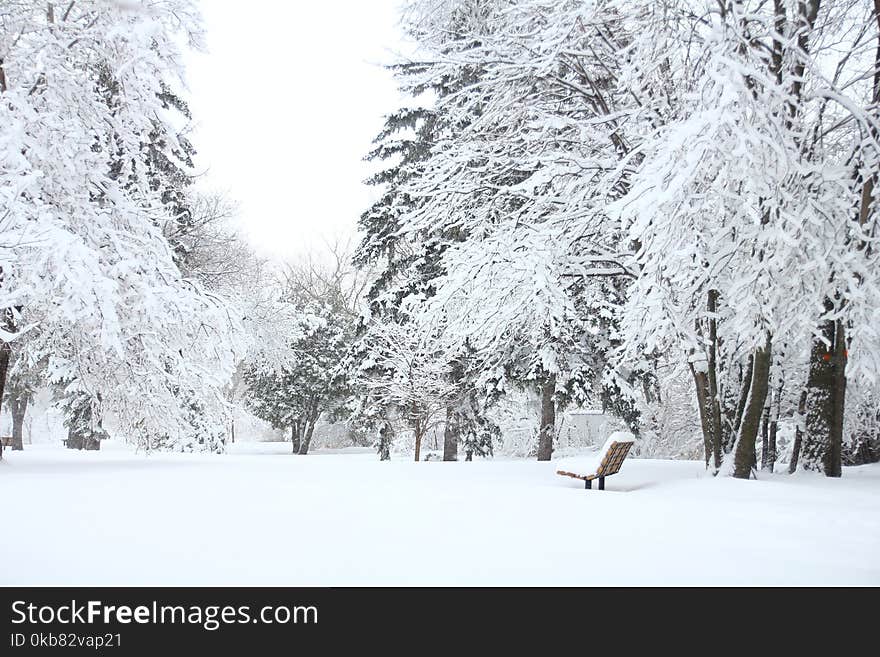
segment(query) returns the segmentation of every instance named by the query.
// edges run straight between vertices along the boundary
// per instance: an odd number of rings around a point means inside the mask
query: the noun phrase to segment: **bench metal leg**
[[[599,490],[604,490],[605,488],[604,483],[605,485],[605,477],[599,477]]]
[[[592,483],[590,479],[586,479],[585,482],[585,489],[591,489],[591,483]]]

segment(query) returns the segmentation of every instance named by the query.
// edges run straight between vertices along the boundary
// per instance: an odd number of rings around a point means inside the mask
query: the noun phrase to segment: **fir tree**
[[[347,315],[326,305],[315,309],[315,314],[305,313],[299,322],[298,333],[290,342],[291,362],[277,368],[265,364],[249,367],[244,376],[248,389],[248,405],[256,415],[276,429],[290,431],[293,453],[308,454],[316,422],[323,416],[335,421],[342,412],[341,407],[348,393],[347,381],[341,366],[351,338],[351,322]]]

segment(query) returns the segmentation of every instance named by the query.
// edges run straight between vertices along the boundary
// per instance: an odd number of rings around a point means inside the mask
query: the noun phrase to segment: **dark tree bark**
[[[302,440],[300,442],[298,453],[300,455],[307,455],[310,447],[314,426],[315,425],[310,423],[305,429]]]
[[[422,426],[421,418],[416,408],[414,409],[414,417],[412,424],[415,440],[414,461],[419,462],[420,460],[421,446],[424,430]]]
[[[100,450],[101,440],[91,435],[84,435],[77,433],[71,429],[69,429],[66,444],[67,449],[73,449],[91,451],[96,451]]]
[[[443,461],[457,461],[458,457],[458,447],[460,430],[457,415],[454,407],[451,404],[447,406],[446,415],[446,420],[444,432],[444,446]]]
[[[537,461],[549,461],[552,455],[556,416],[555,400],[554,399],[556,383],[555,375],[549,377],[544,383],[541,388],[541,421],[538,438]]]
[[[771,473],[774,472],[777,453],[776,445],[777,443],[777,439],[778,423],[776,419],[772,419],[770,423],[768,445],[768,451],[767,468]]]
[[[794,441],[788,470],[789,474],[793,474],[797,469],[803,441],[803,428],[805,425],[805,419],[807,392],[805,389],[801,394],[798,406],[798,415]]]
[[[9,369],[11,354],[11,345],[0,338],[0,410],[2,410],[2,405]],[[12,313],[11,309],[5,309],[0,312],[2,318],[1,322],[4,329],[8,332],[12,332],[14,328]],[[2,58],[0,58],[0,92],[6,92],[6,81]],[[2,285],[3,277],[3,270],[0,266],[0,285]],[[0,442],[0,460],[3,456],[3,446]]]
[[[384,420],[382,425],[379,430],[378,450],[380,461],[386,461],[390,460],[390,451],[394,436],[394,428],[390,421]]]
[[[705,373],[698,370],[692,362],[689,365],[694,382],[698,409],[703,437],[705,467],[708,468],[712,457],[713,445],[713,439],[710,418],[709,402],[708,379]]]
[[[738,363],[736,367],[738,371],[738,375],[735,379],[731,377],[730,382],[724,389],[723,393],[720,394],[721,426],[721,446],[723,454],[729,454],[732,450],[736,439],[737,419],[737,406],[739,401],[740,391],[742,384],[741,380],[743,371],[742,363]]]
[[[298,455],[300,448],[299,422],[294,422],[294,423],[291,428],[291,437],[292,453]]]
[[[761,421],[761,469],[766,470],[768,466],[769,452],[769,435],[770,413],[770,401],[769,394],[763,410]]]
[[[2,402],[7,378],[11,353],[11,348],[8,342],[0,340],[0,410],[2,410]],[[0,448],[0,455],[2,455],[2,448]]]
[[[12,426],[12,434],[13,442],[11,449],[15,451],[19,451],[23,450],[23,427],[29,400],[29,394],[22,394],[14,397],[10,396],[10,409],[13,423]]]
[[[715,320],[713,318],[710,328],[710,339],[712,343],[706,363],[706,371],[702,371],[691,362],[690,367],[695,386],[698,407],[703,435],[705,465],[707,469],[713,464],[716,472],[721,465],[722,437],[721,406],[718,392],[717,379],[717,372],[716,347],[714,343],[716,336]],[[714,304],[710,303],[709,307],[714,313]]]
[[[704,444],[704,457],[706,469],[713,463],[716,470],[721,466],[722,430],[721,405],[718,388],[717,355],[718,343],[716,314],[719,293],[714,289],[709,291],[707,299],[707,310],[710,318],[704,323],[698,319],[695,327],[698,334],[707,338],[708,346],[704,368],[691,362],[690,367],[695,386]]]
[[[75,433],[73,429],[68,429],[68,435],[66,443],[66,447],[69,449],[75,449],[82,450],[84,445],[83,437],[79,434]]]
[[[9,345],[0,339],[0,402],[2,402],[4,389],[7,376],[9,360]],[[0,442],[0,460],[3,460],[3,452],[4,448],[2,442]],[[0,410],[2,410],[2,403],[0,403]]]
[[[749,381],[747,398],[744,407],[736,444],[734,458],[734,477],[745,479],[749,479],[755,458],[755,446],[769,385],[769,375],[771,360],[771,345],[769,335],[765,346],[756,350],[752,358],[751,376]]]
[[[709,422],[712,433],[712,453],[716,472],[721,467],[722,440],[722,419],[720,393],[718,385],[718,375],[717,352],[718,346],[717,321],[714,315],[717,311],[718,290],[709,290],[707,308],[710,314],[709,325],[709,344],[708,373],[707,371],[709,402],[707,406],[710,412]]]
[[[846,360],[846,337],[842,321],[827,322],[822,334],[832,343],[829,349],[821,340],[815,340],[811,351],[810,368],[807,387],[807,410],[804,452],[807,459],[805,466],[811,469],[821,469],[828,477],[840,477],[842,473],[842,445],[846,382],[845,372]]]
[[[317,418],[309,418],[304,425],[304,430],[302,439],[300,443],[298,454],[303,455],[307,455],[310,448],[313,433]]]
[[[7,80],[4,65],[4,61],[2,57],[0,57],[0,93],[7,92]]]
[[[774,393],[774,404],[771,405],[770,414],[767,451],[766,465],[766,469],[773,473],[777,457],[777,444],[778,422],[781,409],[782,398],[782,394],[784,386],[784,378],[780,377],[779,385]]]
[[[750,389],[753,376],[754,357],[750,355],[746,369],[740,383],[740,397],[737,406],[733,424],[734,442],[738,436],[744,413],[749,396]]]
[[[12,348],[10,343],[0,339],[0,410],[2,410],[2,403],[9,371],[10,361],[12,353]],[[14,331],[14,324],[11,309],[0,310],[0,325],[8,332]],[[0,285],[2,285],[3,275],[3,270],[0,266]],[[2,59],[0,59],[0,73],[2,73]]]

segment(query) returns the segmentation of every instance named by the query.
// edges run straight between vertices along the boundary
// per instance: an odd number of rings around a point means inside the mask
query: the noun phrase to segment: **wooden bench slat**
[[[569,472],[560,470],[556,472],[557,474],[586,481],[598,478],[599,474],[583,475]]]

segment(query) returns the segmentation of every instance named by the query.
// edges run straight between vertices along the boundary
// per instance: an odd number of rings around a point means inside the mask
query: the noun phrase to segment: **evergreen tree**
[[[61,387],[56,404],[63,412],[65,417],[64,425],[68,430],[67,438],[65,442],[66,447],[70,449],[87,450],[100,450],[101,442],[109,436],[103,427],[100,406],[100,399],[84,390],[77,388],[76,383],[72,382]]]
[[[410,303],[423,301],[434,295],[434,280],[443,273],[442,256],[449,243],[463,239],[458,229],[432,228],[402,234],[400,218],[425,201],[408,193],[405,186],[419,177],[435,146],[452,128],[437,108],[409,107],[388,115],[383,129],[374,140],[376,146],[365,159],[383,164],[384,168],[368,180],[368,184],[384,187],[382,196],[361,216],[359,225],[364,237],[355,255],[355,264],[374,267],[375,275],[367,296],[372,320],[360,324],[358,332],[364,343],[370,343],[370,330],[386,331],[388,326],[376,328],[377,324],[409,322],[409,315],[405,308]],[[446,361],[446,386],[451,385],[459,391],[449,396],[445,423],[444,460],[456,460],[459,441],[467,440],[469,454],[491,455],[491,441],[498,433],[485,416],[485,405],[477,403],[476,380],[469,369],[456,363],[463,357],[457,348],[445,353],[437,352],[436,357]],[[433,73],[431,63],[415,62],[391,66],[403,89],[417,101],[426,95],[444,97],[475,81],[478,75],[477,68],[456,71],[454,76]],[[375,425],[390,435],[389,415],[400,414],[388,407],[389,400],[362,398],[354,402],[357,418],[371,426]],[[360,378],[371,375],[392,380],[397,374],[387,368],[391,359],[384,359],[385,366],[354,364]],[[361,347],[351,353],[356,364],[359,357],[375,360],[372,349]],[[380,454],[387,454],[387,441],[379,440]],[[415,422],[423,431],[424,420]]]
[[[530,388],[542,397],[536,455],[546,461],[552,454],[557,410],[568,403],[607,398],[609,407],[626,411],[632,423],[637,419],[633,404],[623,399],[636,385],[619,386],[609,365],[614,327],[607,316],[593,316],[609,290],[633,274],[614,256],[621,228],[591,217],[613,192],[598,184],[603,171],[613,170],[628,148],[614,115],[614,71],[619,67],[616,11],[605,11],[597,25],[614,35],[594,39],[573,27],[582,16],[574,6],[555,13],[532,6],[508,7],[503,3],[474,0],[436,8],[415,2],[409,28],[427,55],[411,72],[414,81],[402,85],[405,91],[434,90],[430,139],[415,130],[423,148],[407,147],[397,164],[382,176],[388,193],[361,224],[367,232],[366,247],[381,245],[395,258],[379,278],[383,293],[373,296],[415,322],[425,334],[439,333],[440,353],[454,361],[466,343],[471,352],[462,389],[482,388],[481,397],[489,400],[513,386]],[[579,225],[572,218],[586,215],[598,225]],[[604,128],[580,129],[580,119]],[[527,46],[510,34],[527,34]],[[451,459],[454,429],[447,433]],[[639,376],[642,368],[630,368],[631,378]],[[397,154],[401,149],[376,150]]]
[[[351,340],[351,322],[346,314],[338,312],[332,306],[326,305],[316,309],[315,314],[304,314],[298,324],[298,332],[289,345],[292,355],[290,362],[280,366],[256,365],[247,369],[243,378],[248,387],[247,403],[256,416],[267,422],[275,429],[290,431],[293,453],[308,454],[316,422],[324,415],[334,421],[342,411],[342,405],[348,393],[347,383],[341,365]]]

